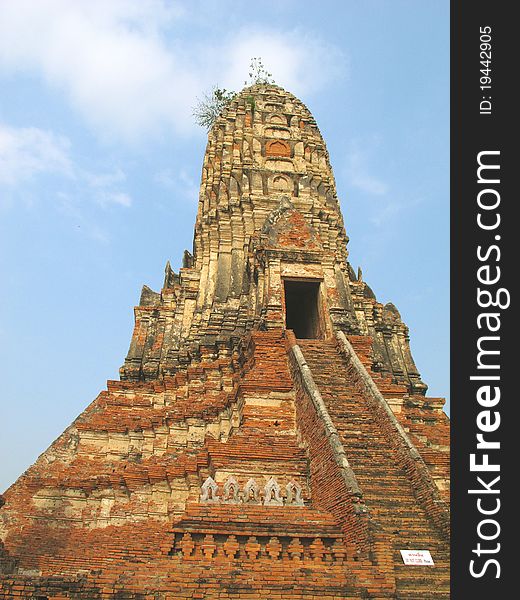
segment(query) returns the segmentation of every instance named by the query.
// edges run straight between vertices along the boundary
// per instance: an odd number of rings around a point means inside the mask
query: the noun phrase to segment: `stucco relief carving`
[[[226,503],[235,503],[239,502],[239,485],[237,481],[234,477],[230,476],[224,485],[224,494],[223,501]]]
[[[201,502],[212,502],[219,503],[218,490],[218,486],[212,477],[209,476],[205,481],[201,487]]]
[[[208,477],[201,486],[200,503],[207,503],[246,504],[272,506],[304,506],[301,486],[293,479],[281,487],[275,477],[270,477],[263,489],[254,478],[250,478],[244,485],[242,489],[235,476],[229,476],[223,486],[222,493],[217,483],[212,477]],[[285,490],[285,496],[281,493]]]
[[[301,486],[294,481],[290,481],[286,486],[287,496],[287,500],[286,502],[288,505],[303,506],[304,504],[302,496],[302,491]]]
[[[279,140],[274,140],[266,143],[266,148],[265,152],[266,156],[272,156],[291,157],[291,149],[289,144],[283,141]]]
[[[267,483],[264,489],[264,505],[283,505],[283,500],[280,494],[281,492],[280,487],[275,478],[271,477]]]

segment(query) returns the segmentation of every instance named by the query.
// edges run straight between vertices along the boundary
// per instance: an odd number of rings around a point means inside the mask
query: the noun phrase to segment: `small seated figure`
[[[267,483],[264,489],[264,505],[276,505],[278,506],[283,505],[283,499],[280,494],[281,490],[275,478],[271,477]]]
[[[240,502],[238,493],[239,491],[239,486],[237,480],[233,476],[229,476],[224,485],[224,492],[223,503],[236,503]]]
[[[218,495],[218,486],[214,479],[210,475],[205,481],[201,487],[201,493],[200,502],[211,502],[216,503],[220,502]]]
[[[300,485],[293,480],[286,485],[287,497],[287,505],[298,506],[304,506],[304,502],[302,496],[302,489]]]
[[[251,477],[246,484],[244,490],[244,502],[251,504],[257,504],[261,503],[259,496],[259,488],[257,482]]]

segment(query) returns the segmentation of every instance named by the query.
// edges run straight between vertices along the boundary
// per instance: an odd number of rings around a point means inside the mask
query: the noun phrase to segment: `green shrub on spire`
[[[215,120],[234,98],[237,93],[214,86],[211,92],[204,92],[202,99],[197,99],[198,103],[193,109],[193,115],[197,124],[204,127],[209,130]]]
[[[271,73],[266,70],[260,57],[255,57],[251,59],[249,68],[250,70],[248,74],[250,79],[244,82],[244,86],[249,86],[257,84],[274,84],[274,80]]]
[[[209,130],[216,119],[235,97],[237,93],[223,88],[219,88],[217,84],[211,91],[204,93],[202,99],[197,99],[197,104],[193,109],[193,114],[196,124],[197,124]],[[274,84],[274,80],[271,73],[266,70],[260,57],[255,57],[251,59],[249,67],[249,79],[244,82],[245,87],[257,84]],[[254,101],[252,104],[254,109]]]

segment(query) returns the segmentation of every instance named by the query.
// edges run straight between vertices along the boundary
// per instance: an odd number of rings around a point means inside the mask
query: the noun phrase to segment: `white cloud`
[[[117,184],[126,181],[126,175],[120,168],[116,168],[114,171],[110,172],[100,173],[96,173],[84,172],[84,177],[90,186],[94,188],[103,188]]]
[[[381,205],[376,212],[373,213],[370,220],[376,227],[381,227],[387,225],[392,218],[399,213],[406,207],[403,203],[388,200],[388,201]]]
[[[363,192],[371,195],[382,196],[386,194],[388,190],[388,185],[376,176],[370,173],[369,162],[369,156],[366,150],[360,150],[360,144],[352,143],[347,156],[346,165],[346,172],[348,183],[357,188]]]
[[[226,63],[223,81],[226,86],[240,88],[247,79],[251,57],[260,57],[265,67],[273,76],[274,80],[287,90],[297,95],[305,95],[319,90],[333,79],[347,75],[348,65],[346,57],[335,47],[303,31],[295,30],[289,32],[268,30],[262,31],[244,29],[227,44],[223,56]]]
[[[353,139],[350,144],[349,150],[346,157],[343,173],[346,179],[347,188],[355,188],[373,201],[369,202],[362,201],[364,208],[367,212],[367,217],[376,228],[384,227],[404,208],[400,198],[398,202],[389,192],[392,188],[389,184],[374,173],[380,171],[383,163],[377,159],[382,142],[378,136],[373,136],[362,139]]]
[[[66,192],[59,192],[56,196],[58,203],[57,210],[68,218],[68,222],[81,233],[97,243],[107,245],[110,241],[110,235],[99,221],[92,218],[85,209],[81,201],[76,194],[70,194]]]
[[[376,228],[384,228],[401,213],[409,210],[423,202],[423,198],[419,196],[410,196],[409,190],[395,185],[395,178],[389,175],[391,181],[387,181],[373,174],[385,170],[388,177],[388,150],[379,136],[375,135],[360,139],[354,139],[350,144],[342,172],[345,178],[347,188],[355,188],[365,195],[360,202],[362,203],[367,212],[367,217]],[[396,194],[395,189],[399,189]]]
[[[103,207],[114,205],[129,207],[133,204],[131,197],[120,189],[120,185],[126,181],[126,174],[119,168],[107,172],[97,173],[83,169],[72,160],[70,140],[53,132],[31,127],[14,128],[0,123],[0,186],[9,188],[9,197],[23,194],[26,206],[33,203],[27,200],[33,195],[27,192],[28,185],[37,181],[38,176],[49,174],[54,176],[54,186],[74,189],[83,196],[89,197]]]
[[[132,203],[132,198],[127,194],[122,192],[106,191],[102,191],[98,196],[98,202],[103,206],[113,204],[125,207],[130,207]]]
[[[170,123],[187,115],[182,94],[193,95],[196,87],[196,79],[187,66],[179,63],[165,45],[160,34],[161,28],[170,23],[176,15],[171,3],[156,1],[133,2],[129,0],[76,2],[65,0],[17,0],[16,2],[0,4],[0,65],[13,71],[23,69],[37,72],[51,85],[63,90],[74,106],[98,132],[115,133],[131,138],[144,131],[152,130],[161,123]]]
[[[132,140],[167,131],[185,134],[193,129],[192,108],[201,92],[216,83],[235,90],[241,89],[246,78],[251,57],[259,55],[278,83],[298,95],[312,93],[346,70],[346,60],[337,49],[304,31],[258,30],[245,29],[231,30],[228,36],[192,30],[186,20],[190,17],[174,2],[163,0],[91,0],[87,1],[53,0],[18,0],[14,2],[0,2],[0,69],[12,73],[23,71],[36,74],[56,90],[62,91],[72,106],[89,124],[99,136],[114,136]],[[175,29],[180,20],[185,27]]]
[[[15,185],[32,178],[37,174],[45,172],[61,173],[68,176],[72,175],[72,166],[69,156],[70,143],[67,138],[51,132],[32,127],[16,128],[0,123],[0,184]]]

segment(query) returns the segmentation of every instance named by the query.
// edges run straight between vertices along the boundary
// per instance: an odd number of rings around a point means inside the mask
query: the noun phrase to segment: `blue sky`
[[[261,57],[277,83],[298,96],[314,114],[329,149],[347,230],[351,264],[362,267],[364,277],[382,302],[393,302],[410,328],[413,355],[432,396],[448,396],[449,388],[449,0],[269,1],[258,3],[231,1],[174,2],[163,0],[0,0],[0,363],[3,371],[0,386],[0,492],[13,482],[117,374],[127,352],[133,325],[133,311],[143,283],[160,290],[166,260],[178,269],[184,248],[191,249],[206,131],[195,125],[191,113],[198,97],[215,84],[237,91],[244,85],[251,57]]]

